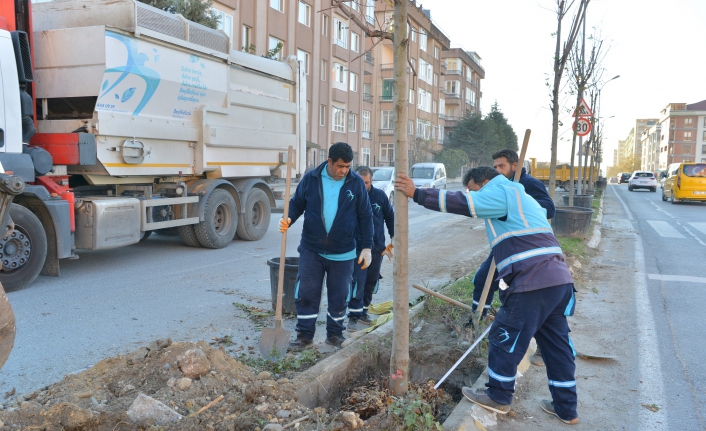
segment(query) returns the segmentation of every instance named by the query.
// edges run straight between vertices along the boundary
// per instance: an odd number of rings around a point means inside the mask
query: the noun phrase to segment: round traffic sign
[[[576,122],[572,124],[572,128],[576,129],[576,134],[579,136],[585,136],[589,134],[591,130],[592,126],[590,120],[586,118],[580,117]]]

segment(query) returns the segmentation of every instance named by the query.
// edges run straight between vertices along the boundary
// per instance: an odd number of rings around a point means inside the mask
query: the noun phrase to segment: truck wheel
[[[270,202],[266,194],[263,190],[256,188],[252,188],[247,197],[244,210],[244,214],[241,214],[238,220],[237,235],[244,240],[253,241],[261,239],[267,231],[270,223],[271,213]]]
[[[139,242],[143,242],[147,240],[151,235],[153,231],[144,231],[142,232],[141,233],[141,237],[139,241]]]
[[[2,266],[0,273],[0,281],[7,292],[20,289],[34,281],[39,274],[45,262],[47,251],[47,237],[41,222],[29,209],[13,203],[9,209],[9,214],[15,224],[14,232],[6,239],[0,241],[0,262]]]
[[[217,249],[223,248],[232,242],[237,228],[238,218],[235,201],[229,192],[223,189],[215,189],[208,198],[206,205],[205,216],[205,220],[195,225],[194,229],[198,240],[201,245],[206,248]]]
[[[180,226],[176,228],[181,239],[184,244],[190,247],[202,247],[196,236],[195,230],[194,229],[194,225],[186,225],[184,226]]]

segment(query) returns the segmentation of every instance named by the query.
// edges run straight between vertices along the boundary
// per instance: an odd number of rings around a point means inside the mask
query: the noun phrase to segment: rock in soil
[[[193,379],[198,378],[206,374],[210,371],[210,363],[205,353],[200,348],[187,350],[183,355],[178,358],[179,367],[186,377]]]
[[[152,420],[158,425],[163,425],[178,422],[183,416],[176,412],[161,402],[154,399],[142,393],[140,393],[127,411],[128,416],[132,421],[137,422]]]

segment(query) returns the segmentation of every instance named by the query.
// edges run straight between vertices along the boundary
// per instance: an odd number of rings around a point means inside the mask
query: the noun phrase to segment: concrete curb
[[[596,249],[600,243],[601,237],[601,229],[603,214],[603,210],[604,200],[607,188],[602,193],[595,225],[594,226],[593,232],[592,236],[587,245],[590,248]]]
[[[497,424],[496,417],[497,414],[489,411],[471,402],[464,397],[457,405],[443,424],[444,431],[486,431],[486,427]],[[526,353],[518,367],[516,379],[520,379],[530,366],[530,359],[536,350],[536,344],[533,338]],[[485,388],[485,384],[488,380],[488,367],[483,372],[470,388],[473,390]]]
[[[393,331],[393,321],[390,321],[379,328],[353,342],[334,354],[318,363],[295,378],[293,383],[300,388],[297,391],[298,401],[311,409],[319,406],[336,394],[336,389],[346,386],[359,378],[358,369],[366,367],[360,354],[360,347],[366,342],[378,343],[380,339]],[[424,300],[410,309],[409,314],[410,321],[423,308]]]

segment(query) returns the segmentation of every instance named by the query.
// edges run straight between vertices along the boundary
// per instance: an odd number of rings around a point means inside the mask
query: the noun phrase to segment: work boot
[[[351,332],[354,332],[358,330],[358,323],[359,319],[355,317],[350,317],[348,322],[347,325],[347,330]]]
[[[290,341],[289,345],[288,350],[294,352],[300,352],[312,346],[313,346],[313,339],[309,339],[302,336],[302,335],[298,334],[296,340]]]
[[[375,319],[371,319],[369,315],[366,314],[358,318],[358,322],[366,325],[370,325],[373,324]]]
[[[530,359],[530,361],[533,365],[538,366],[545,366],[545,364],[543,358],[541,354],[541,350],[538,346],[537,349],[533,356]]]
[[[462,392],[465,398],[474,403],[479,405],[484,408],[500,414],[505,415],[510,412],[511,406],[509,405],[503,405],[492,400],[487,394],[485,389],[481,388],[474,391],[469,387],[463,387]]]
[[[556,412],[554,408],[553,402],[549,400],[542,400],[540,403],[541,408],[547,413],[555,416],[559,419],[566,424],[573,425],[578,424],[578,417],[568,420],[561,418]]]
[[[331,335],[326,338],[325,343],[339,349],[342,348],[342,344],[345,340],[345,339],[342,334],[333,334],[335,335]]]

